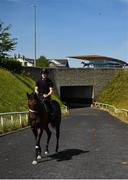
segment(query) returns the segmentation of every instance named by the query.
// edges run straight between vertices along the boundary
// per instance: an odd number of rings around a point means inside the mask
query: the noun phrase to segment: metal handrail
[[[3,130],[4,128],[5,122],[7,119],[6,115],[7,116],[9,116],[9,120],[13,126],[14,124],[14,120],[15,122],[14,117],[16,115],[20,116],[19,117],[18,120],[19,118],[19,125],[22,126],[22,122],[23,122],[22,116],[25,115],[26,117],[25,118],[27,123],[28,117],[28,111],[23,111],[25,112],[10,112],[0,113],[0,125]],[[66,105],[65,107],[64,104],[61,108],[62,113],[67,114],[68,113],[68,109]]]
[[[26,116],[25,120],[26,118],[26,122],[27,120],[28,111],[24,111],[26,112],[12,112],[0,113],[0,126],[1,124],[3,130],[4,126],[4,121],[5,121],[7,120],[3,118],[6,116],[10,116],[10,120],[12,125],[14,124],[14,117],[15,115],[19,115],[19,123],[21,127],[22,125],[22,115],[25,115]]]
[[[98,106],[101,108],[107,109],[111,109],[116,113],[121,112],[125,112],[127,116],[128,114],[128,109],[119,109],[114,106],[113,106],[109,104],[102,103],[96,102],[92,103],[95,104],[93,105],[97,107]]]
[[[23,111],[25,112],[10,112],[0,113],[0,116],[7,115],[22,114],[28,113],[28,111]]]

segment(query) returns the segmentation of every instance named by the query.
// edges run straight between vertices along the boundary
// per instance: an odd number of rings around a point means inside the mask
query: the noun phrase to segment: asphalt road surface
[[[45,155],[36,166],[31,164],[33,159],[34,149],[34,138],[32,133],[30,129],[23,130],[12,134],[0,137],[0,179],[4,178],[23,179],[45,179],[43,178],[50,179],[60,179],[69,178],[67,179],[75,178],[92,179],[90,178],[99,179],[113,179],[128,179],[128,125],[121,122],[107,113],[96,109],[86,108],[80,109],[74,109],[70,111],[70,116],[62,119],[61,129],[60,146],[59,152],[55,153],[55,133],[54,129],[53,132],[50,144],[50,153],[47,158]],[[42,150],[46,142],[46,136],[45,131],[41,140]]]

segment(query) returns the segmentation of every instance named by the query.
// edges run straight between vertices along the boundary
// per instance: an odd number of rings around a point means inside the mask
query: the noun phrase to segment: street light
[[[34,46],[35,52],[34,63],[34,67],[36,67],[36,5],[32,6],[34,7]]]
[[[95,81],[95,64],[93,67],[93,103],[95,100],[95,84],[96,86]]]

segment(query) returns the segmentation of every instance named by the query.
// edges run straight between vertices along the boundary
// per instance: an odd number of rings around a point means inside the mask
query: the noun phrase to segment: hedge
[[[4,59],[0,59],[0,67],[4,68],[12,72],[19,73],[21,73],[23,70],[21,63],[13,59],[6,59],[2,58]]]

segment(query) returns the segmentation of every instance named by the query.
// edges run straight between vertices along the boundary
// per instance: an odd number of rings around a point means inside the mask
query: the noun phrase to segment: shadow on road
[[[62,151],[61,151],[57,153],[50,155],[47,156],[48,159],[42,160],[41,159],[40,163],[43,162],[54,160],[60,161],[64,161],[71,160],[73,156],[76,156],[84,153],[88,153],[90,151],[85,151],[78,149],[67,149]]]
[[[60,161],[71,160],[73,156],[79,155],[84,153],[88,153],[90,151],[85,151],[78,149],[68,149],[64,150],[55,154],[48,156],[50,157],[57,160],[58,161]]]

